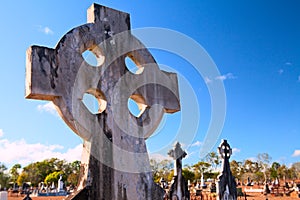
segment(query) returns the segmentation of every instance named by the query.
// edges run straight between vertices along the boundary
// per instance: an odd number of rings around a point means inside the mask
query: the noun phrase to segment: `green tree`
[[[170,172],[173,167],[173,162],[170,160],[164,159],[166,160],[158,161],[154,159],[150,159],[150,164],[152,171],[154,179],[155,182],[159,182],[161,178],[165,178],[163,179],[168,180]]]
[[[57,183],[60,177],[61,174],[63,176],[63,180],[66,180],[66,177],[62,171],[55,171],[57,172],[53,172],[47,175],[44,181],[45,183],[49,185],[54,182],[55,183]]]
[[[270,176],[272,179],[276,179],[278,176],[278,169],[279,169],[281,165],[277,162],[273,162],[270,169],[269,168],[270,172]]]
[[[296,177],[297,179],[300,178],[300,162],[295,162],[297,163],[293,163],[291,167],[291,168],[294,172],[295,179]]]
[[[72,163],[68,163],[64,160],[60,160],[56,158],[50,158],[52,159],[47,159],[38,162],[32,163],[23,168],[24,173],[18,182],[20,181],[27,182],[31,182],[32,186],[36,186],[41,182],[43,182],[48,175],[54,172],[56,172],[63,171],[65,175],[65,179],[66,181],[68,175],[76,173],[77,176],[79,176],[80,166],[80,161],[76,161]]]
[[[203,173],[205,179],[210,178],[212,177],[205,177],[208,175],[205,173],[210,172],[210,170],[211,164],[207,162],[203,161],[200,161],[192,166],[195,172],[195,177],[196,179],[200,179]]]
[[[10,181],[16,183],[17,180],[19,175],[19,171],[21,168],[21,164],[16,164],[10,169],[9,173],[10,171]]]
[[[230,168],[233,176],[238,179],[242,179],[241,178],[243,174],[243,171],[242,162],[237,162],[236,160],[232,160],[230,163]]]
[[[211,152],[207,154],[205,158],[206,161],[211,164],[211,166],[214,170],[218,170],[217,169],[220,165],[221,164],[221,160],[217,153],[215,152]]]
[[[28,176],[27,172],[25,172],[23,171],[18,177],[16,181],[19,186],[21,186],[24,182],[28,182],[29,178],[28,180]]]
[[[262,170],[263,174],[264,172],[264,178],[266,182],[267,178],[267,172],[270,162],[272,158],[271,157],[268,153],[261,153],[263,154],[258,154],[257,157],[257,161],[259,165],[259,166]]]
[[[2,188],[6,187],[7,189],[9,185],[8,184],[9,180],[9,176],[6,172],[7,168],[5,165],[0,163],[0,184]]]
[[[69,164],[70,165],[71,173],[66,174],[68,175],[67,180],[67,184],[70,185],[76,186],[78,183],[79,178],[80,174],[80,166],[81,162],[79,161],[75,161]]]
[[[246,173],[255,173],[261,170],[259,166],[258,162],[253,161],[249,159],[248,159],[244,161],[243,164],[243,172]]]
[[[195,177],[195,173],[191,170],[188,168],[183,168],[182,170],[182,174],[184,178],[187,182],[189,179],[192,183],[194,181]]]

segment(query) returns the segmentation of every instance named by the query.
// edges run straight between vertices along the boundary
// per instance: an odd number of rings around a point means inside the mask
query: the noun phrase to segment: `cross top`
[[[175,160],[179,159],[181,160],[188,154],[181,148],[181,144],[179,142],[175,142],[177,143],[175,144],[173,149],[171,149],[168,153],[168,155],[174,159]]]
[[[218,146],[218,151],[222,158],[225,159],[229,159],[232,154],[232,148],[231,150],[229,143],[228,145],[227,140],[223,140],[219,147]]]
[[[99,102],[99,114],[104,111],[109,115],[121,130],[135,137],[149,138],[158,125],[164,112],[171,113],[180,111],[177,78],[175,73],[168,73],[160,70],[156,62],[148,50],[130,33],[130,18],[129,14],[99,5],[94,3],[88,10],[88,23],[71,30],[60,40],[55,49],[37,46],[32,46],[27,50],[26,73],[26,98],[53,101],[57,108],[59,113],[70,128],[82,138],[87,141],[91,141],[93,129],[90,131],[91,121],[97,121],[97,115],[91,115],[82,102],[83,94],[92,94]],[[151,120],[145,121],[145,117],[140,117],[138,121],[129,113],[127,103],[129,98],[133,99],[138,105],[142,113],[147,113]],[[100,66],[92,67],[86,62],[81,54],[87,50],[91,50],[99,58],[104,61]],[[133,60],[142,73],[137,75],[128,71],[125,64],[126,56]]]

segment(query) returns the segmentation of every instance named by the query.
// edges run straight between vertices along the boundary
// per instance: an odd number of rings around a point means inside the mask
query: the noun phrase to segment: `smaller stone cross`
[[[178,141],[173,148],[168,153],[168,155],[174,159],[174,175],[173,179],[174,181],[172,185],[171,186],[169,193],[169,197],[170,199],[183,200],[189,200],[190,198],[190,194],[189,194],[187,182],[185,180],[182,174],[182,160],[187,154],[181,147],[180,143]]]
[[[227,140],[222,140],[222,141],[219,147],[218,146],[218,151],[222,159],[222,171],[218,177],[217,186],[217,195],[218,193],[217,199],[220,200],[237,200],[237,194],[235,178],[232,175],[230,168],[229,159],[232,154],[232,150],[227,142]]]
[[[177,176],[179,168],[182,168],[182,159],[188,154],[181,148],[181,144],[178,142],[174,145],[174,149],[171,149],[168,153],[169,156],[173,158],[175,163],[174,164],[174,176]]]

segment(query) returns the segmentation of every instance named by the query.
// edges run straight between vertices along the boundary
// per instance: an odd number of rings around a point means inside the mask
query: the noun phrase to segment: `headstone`
[[[223,140],[218,148],[218,151],[222,159],[222,170],[219,176],[218,175],[217,186],[217,199],[220,200],[237,200],[237,192],[235,179],[231,173],[229,159],[232,153],[232,150],[227,142],[227,140]]]
[[[201,188],[205,189],[207,186],[204,180],[204,176],[202,172],[201,175],[201,183],[200,184]]]
[[[60,177],[58,181],[58,186],[57,190],[59,190],[56,192],[63,192],[64,190],[64,184],[62,179],[62,175],[60,175]]]
[[[168,155],[174,159],[174,181],[171,186],[170,189],[169,194],[169,198],[173,200],[173,199],[178,200],[189,200],[190,198],[190,194],[188,189],[188,185],[184,178],[182,174],[182,160],[187,154],[181,147],[180,143],[178,142],[177,142],[174,147],[174,149],[171,149],[168,153]]]
[[[180,110],[177,78],[176,74],[161,71],[150,53],[130,32],[130,19],[129,14],[99,5],[94,3],[88,10],[88,23],[73,29],[63,36],[54,49],[32,45],[27,51],[26,70],[26,98],[52,101],[63,119],[70,128],[84,140],[81,164],[81,173],[77,191],[68,199],[116,199],[120,200],[127,199],[163,199],[164,191],[153,180],[145,140],[152,134],[159,124],[164,112],[172,113]],[[89,112],[82,101],[84,93],[92,94],[99,102],[99,112],[95,114]],[[81,54],[87,50],[92,52],[103,62],[94,67],[88,64]],[[129,98],[135,100],[143,113],[138,117],[132,116],[127,106]],[[131,73],[125,66],[125,57],[130,57],[137,65],[141,69],[138,75]]]
[[[247,177],[247,181],[246,185],[249,186],[251,186],[251,182],[250,177]]]
[[[209,188],[211,193],[216,193],[216,184],[214,179],[211,183]]]
[[[8,195],[7,191],[1,191],[0,194],[0,200],[7,200],[8,199]]]

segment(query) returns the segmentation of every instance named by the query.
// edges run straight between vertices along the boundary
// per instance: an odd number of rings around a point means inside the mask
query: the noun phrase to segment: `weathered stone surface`
[[[222,171],[220,175],[218,176],[217,187],[217,199],[220,200],[237,200],[237,192],[235,179],[232,174],[230,168],[229,159],[232,153],[232,150],[227,142],[227,140],[223,140],[218,148],[218,151],[223,160],[222,161]]]
[[[84,140],[82,158],[81,174],[78,189],[74,195],[68,199],[110,199],[131,199],[162,199],[164,191],[153,182],[145,141],[158,126],[164,112],[172,113],[180,110],[177,80],[176,74],[160,71],[154,59],[149,52],[130,32],[130,19],[129,14],[111,9],[94,3],[88,10],[88,23],[73,29],[63,36],[54,49],[37,46],[32,46],[27,50],[26,73],[26,98],[52,101],[63,119],[72,130]],[[93,94],[99,101],[99,113],[95,114],[90,113],[83,103],[82,98],[85,93]],[[84,60],[82,53],[87,50],[91,50],[97,57],[104,57],[104,63],[97,67],[92,67]],[[133,74],[126,69],[125,60],[126,56],[130,57],[144,71],[140,74]],[[144,112],[138,117],[133,116],[129,111],[127,105],[128,98],[135,100]]]

